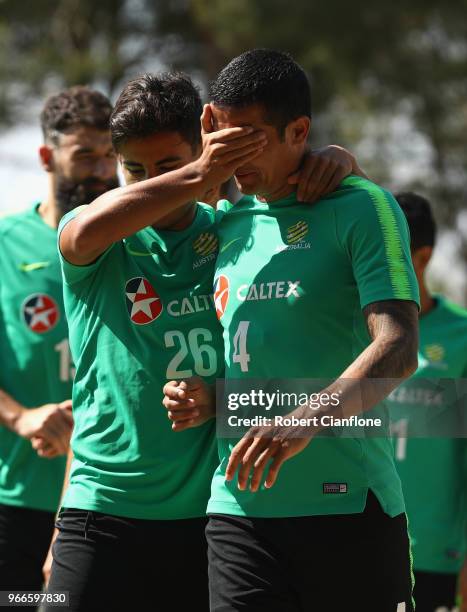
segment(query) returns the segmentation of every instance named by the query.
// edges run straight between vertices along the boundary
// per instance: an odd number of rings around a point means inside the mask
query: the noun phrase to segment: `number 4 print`
[[[248,372],[249,369],[248,364],[250,361],[250,356],[247,350],[247,335],[250,321],[240,321],[233,340],[234,351],[232,357],[233,363],[239,363],[242,372]]]

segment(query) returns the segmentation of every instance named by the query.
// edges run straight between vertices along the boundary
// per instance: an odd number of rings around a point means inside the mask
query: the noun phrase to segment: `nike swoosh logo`
[[[51,263],[50,261],[45,261],[41,262],[34,262],[29,264],[23,263],[18,266],[21,271],[28,272],[48,267]]]
[[[230,241],[226,244],[221,247],[220,251],[221,253],[228,249],[233,243],[242,239],[241,237],[237,238],[236,238]]]

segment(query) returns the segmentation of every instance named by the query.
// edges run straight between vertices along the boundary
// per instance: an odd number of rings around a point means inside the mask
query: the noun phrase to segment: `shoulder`
[[[390,251],[399,250],[400,241],[409,244],[410,239],[407,221],[405,215],[394,197],[389,191],[370,181],[359,177],[351,176],[345,179],[338,190],[333,194],[334,208],[338,233],[350,235],[357,234],[362,237],[372,238],[376,240],[382,240]]]
[[[26,223],[33,223],[34,219],[35,211],[37,204],[32,207],[29,207],[15,213],[8,213],[0,216],[0,237],[2,237],[14,230],[18,228],[19,230]]]
[[[430,324],[440,330],[444,330],[443,334],[446,342],[450,339],[452,350],[456,352],[456,357],[458,365],[463,364],[463,369],[462,378],[467,378],[467,310],[459,305],[452,302],[442,296],[437,296],[441,303],[438,307],[438,313]],[[443,335],[440,335],[440,340],[443,340]]]
[[[451,319],[454,323],[454,321],[467,328],[467,310],[461,306],[443,297],[444,298],[439,298],[442,300],[441,305],[442,310],[445,317]]]
[[[338,189],[324,198],[322,200],[329,200],[334,203],[336,210],[343,213],[355,213],[358,211],[363,212],[371,210],[382,213],[387,210],[401,210],[394,197],[390,192],[379,185],[361,177],[352,175],[343,180]]]

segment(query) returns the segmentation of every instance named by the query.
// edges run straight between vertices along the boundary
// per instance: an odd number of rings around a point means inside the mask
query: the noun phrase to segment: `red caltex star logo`
[[[220,275],[215,282],[214,297],[216,312],[218,319],[221,319],[225,311],[227,304],[229,296],[229,278],[223,275]]]
[[[163,305],[161,299],[152,286],[144,277],[136,277],[128,281],[125,288],[127,308],[132,322],[138,325],[144,325],[150,323],[159,317],[163,310]]]
[[[23,303],[22,310],[22,314],[25,322],[29,329],[34,332],[40,334],[47,332],[55,326],[59,318],[59,310],[55,301],[49,295],[37,293],[27,297]]]

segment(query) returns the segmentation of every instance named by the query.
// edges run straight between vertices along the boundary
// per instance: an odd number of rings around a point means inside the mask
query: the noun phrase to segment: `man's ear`
[[[307,140],[310,131],[311,125],[311,119],[306,116],[300,116],[300,117],[289,123],[286,128],[286,138],[287,142],[291,145],[303,145]]]
[[[53,149],[46,145],[42,145],[39,149],[39,153],[40,161],[42,166],[46,172],[54,172],[54,166]]]
[[[434,249],[430,246],[425,246],[418,249],[418,253],[421,263],[426,267],[428,264],[432,256],[433,250]]]
[[[432,246],[424,246],[419,248],[412,252],[412,260],[414,268],[417,273],[421,275],[423,274],[432,256],[433,250]]]

